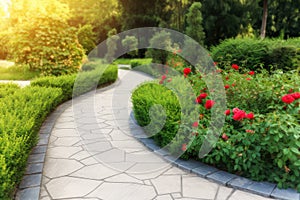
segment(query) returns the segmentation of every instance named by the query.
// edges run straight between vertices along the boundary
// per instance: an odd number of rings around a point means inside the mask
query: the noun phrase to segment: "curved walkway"
[[[119,74],[120,80],[115,86],[100,90],[95,93],[90,93],[76,99],[57,119],[50,137],[44,165],[40,195],[40,200],[70,199],[75,200],[172,200],[251,200],[265,200],[270,199],[239,190],[230,188],[205,179],[174,166],[155,154],[138,141],[135,137],[144,137],[142,130],[130,120],[130,91],[140,83],[151,78],[136,72],[120,70]]]

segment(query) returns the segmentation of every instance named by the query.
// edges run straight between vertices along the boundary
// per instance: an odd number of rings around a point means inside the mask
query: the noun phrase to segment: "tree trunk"
[[[267,14],[268,16],[267,11],[268,13],[268,0],[264,0],[263,5],[263,16],[262,20],[261,33],[260,37],[263,39],[265,38],[266,32]]]

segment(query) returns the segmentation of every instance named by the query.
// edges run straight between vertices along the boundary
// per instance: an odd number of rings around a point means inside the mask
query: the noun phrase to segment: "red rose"
[[[229,89],[230,86],[229,85],[225,85],[224,87],[225,89]]]
[[[233,112],[234,114],[240,111],[240,109],[238,108],[233,108]]]
[[[225,114],[226,115],[230,115],[231,111],[229,109],[224,112]]]
[[[185,144],[182,144],[182,148],[181,146],[182,151],[186,151],[187,149],[187,144],[183,143]]]
[[[232,68],[236,70],[240,69],[238,68],[240,67],[236,64],[232,64]]]
[[[215,103],[213,100],[207,100],[205,104],[205,108],[207,109],[211,109]]]
[[[162,82],[163,81],[168,77],[165,75],[163,75],[161,78]]]
[[[199,124],[196,120],[192,125],[193,127],[197,128]]]
[[[233,115],[233,119],[236,121],[240,121],[246,117],[246,115],[245,111],[241,110],[240,110]]]
[[[256,73],[254,71],[250,71],[248,74],[252,76],[253,75]]]
[[[198,96],[195,101],[195,102],[199,104],[202,103],[202,98],[199,97],[201,96]]]
[[[252,79],[250,78],[246,78],[246,80],[250,81]]]
[[[208,96],[207,93],[203,93],[199,95],[199,98],[203,99],[207,97]]]
[[[250,119],[254,119],[254,115],[251,111],[250,113],[246,115],[246,118]]]
[[[226,141],[230,138],[224,133],[223,133],[222,138],[225,142]]]
[[[300,92],[296,92],[291,94],[294,99],[296,100],[300,98]]]
[[[283,96],[281,100],[285,103],[289,104],[293,102],[295,100],[293,96],[291,95],[293,94],[287,94]]]
[[[163,80],[161,80],[160,79],[159,84],[163,84]]]
[[[254,131],[252,130],[246,130],[247,133],[254,133]]]
[[[184,68],[183,72],[185,76],[186,76],[191,73],[191,69],[189,68]]]
[[[232,85],[233,87],[237,85],[235,84],[234,82]]]
[[[229,76],[226,76],[225,79],[228,80],[229,80]]]
[[[293,89],[289,89],[288,93],[293,93]]]

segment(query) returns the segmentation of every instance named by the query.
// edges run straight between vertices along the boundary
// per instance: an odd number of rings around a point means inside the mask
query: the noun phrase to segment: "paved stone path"
[[[267,200],[267,198],[226,187],[202,178],[173,166],[149,150],[134,138],[144,136],[142,132],[130,119],[130,91],[140,83],[151,78],[144,75],[131,71],[120,70],[119,75],[120,79],[119,84],[112,88],[101,90],[87,94],[73,101],[73,105],[65,110],[57,120],[50,137],[43,172],[40,200],[68,199],[79,200],[85,199],[90,200],[196,200]]]

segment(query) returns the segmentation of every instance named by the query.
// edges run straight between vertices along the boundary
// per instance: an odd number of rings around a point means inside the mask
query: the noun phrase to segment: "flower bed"
[[[166,74],[162,76],[160,80],[142,85],[134,91],[132,97],[134,114],[137,121],[142,127],[150,124],[161,124],[157,122],[152,122],[149,116],[150,108],[158,103],[164,107],[166,115],[166,121],[164,127],[152,138],[161,146],[168,145],[170,152],[178,155],[180,150],[184,159],[193,158],[222,169],[258,181],[268,181],[277,183],[279,187],[288,187],[295,188],[300,192],[300,124],[299,87],[300,79],[299,74],[290,72],[270,75],[266,72],[258,73],[245,70],[234,64],[229,66],[224,70],[218,70],[214,73],[220,73],[223,79],[227,102],[227,109],[223,111],[225,118],[225,123],[218,140],[211,152],[200,160],[198,155],[211,121],[211,113],[214,109],[216,99],[212,99],[207,87],[200,74],[182,65],[178,68],[192,86],[192,93],[196,94],[195,100],[187,97],[187,101],[193,101],[196,105],[199,113],[198,120],[194,122],[190,121],[186,124],[181,124],[183,118],[189,118],[181,110],[181,106],[179,102],[178,91],[168,89],[182,84],[182,77],[171,77]],[[163,115],[160,109],[155,116]],[[180,133],[179,129],[186,129]]]

